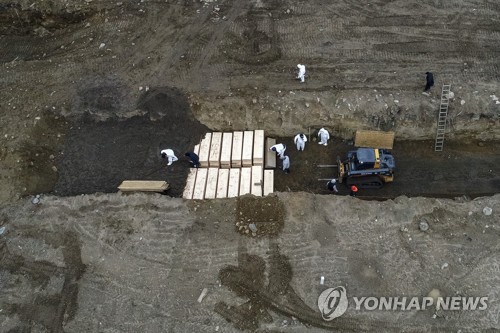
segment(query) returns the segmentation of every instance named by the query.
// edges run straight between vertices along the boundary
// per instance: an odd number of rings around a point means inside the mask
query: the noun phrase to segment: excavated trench
[[[207,130],[203,125],[185,120],[178,123],[166,118],[152,122],[147,115],[122,121],[112,120],[104,122],[96,122],[89,119],[83,120],[69,131],[62,158],[58,166],[59,177],[53,192],[58,195],[72,195],[99,192],[116,192],[118,184],[125,179],[165,180],[172,186],[168,194],[177,198],[182,194],[189,168],[189,161],[183,157],[185,152],[193,149]],[[434,153],[432,141],[396,141],[392,152],[397,162],[394,182],[387,184],[381,189],[365,189],[358,193],[358,198],[381,200],[394,198],[403,195],[407,196],[444,197],[451,198],[465,196],[471,198],[492,195],[500,191],[500,157],[497,153],[498,143],[491,142],[480,145],[473,143],[447,142],[444,152]],[[280,159],[275,174],[275,191],[302,191],[321,194],[330,194],[326,187],[328,179],[336,177],[336,167],[318,167],[322,165],[335,165],[337,156],[344,157],[353,146],[335,137],[328,146],[318,145],[314,136],[306,145],[305,151],[298,152],[293,144],[293,137],[277,139],[287,145],[287,154],[291,161],[291,174],[282,173]],[[180,159],[170,167],[161,159],[159,151],[168,147],[172,148]],[[349,191],[344,184],[339,184],[339,195],[348,195]]]
[[[53,117],[53,124],[47,123],[44,128],[39,130],[37,145],[26,145],[23,154],[33,160],[28,168],[20,174],[20,180],[25,182],[26,194],[49,192],[62,196],[68,196],[101,192],[116,192],[119,184],[124,180],[165,180],[170,184],[169,195],[175,197],[182,195],[189,169],[189,161],[184,157],[184,153],[193,149],[209,129],[195,119],[185,95],[177,90],[169,88],[150,89],[137,103],[137,107],[144,115],[123,119],[112,117],[105,121],[100,121],[88,114],[69,119],[63,124],[62,118]],[[500,192],[500,159],[497,142],[446,142],[444,152],[434,153],[432,141],[396,141],[392,152],[396,161],[395,181],[379,189],[360,190],[358,197],[363,199],[382,200],[403,196],[447,197],[451,198],[465,196],[471,198],[491,195]],[[337,171],[334,167],[317,167],[321,165],[335,165],[337,156],[344,158],[349,150],[353,149],[352,143],[334,137],[327,146],[317,144],[316,133],[312,132],[304,152],[296,151],[292,137],[276,138],[287,145],[287,154],[291,161],[291,173],[286,174],[278,168],[275,173],[275,190],[280,192],[299,191],[322,194],[331,194],[326,187],[327,180],[336,177]],[[180,160],[169,167],[160,156],[160,149],[172,148]],[[58,175],[54,178],[54,169],[33,159],[37,156],[50,162],[49,155],[54,156]],[[349,191],[344,184],[339,184],[339,195],[348,195]],[[49,137],[60,138],[56,133],[65,132],[60,141],[48,142]],[[45,155],[39,152],[45,141],[48,150]],[[56,144],[60,146],[61,152],[57,154]],[[51,117],[44,117],[48,122]]]

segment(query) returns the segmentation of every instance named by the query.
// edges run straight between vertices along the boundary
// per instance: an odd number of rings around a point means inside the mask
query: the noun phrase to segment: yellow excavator
[[[354,144],[357,149],[348,152],[346,160],[342,161],[339,157],[337,158],[338,176],[338,181],[341,183],[345,182],[347,186],[355,185],[359,188],[380,188],[386,183],[392,182],[394,178],[395,160],[390,150],[392,149],[394,140],[394,132],[366,131],[357,131]]]

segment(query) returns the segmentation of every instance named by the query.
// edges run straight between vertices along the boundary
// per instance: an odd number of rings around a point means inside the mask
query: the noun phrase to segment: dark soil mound
[[[194,147],[208,130],[193,117],[186,97],[178,90],[167,88],[150,90],[139,99],[138,108],[148,112],[147,116],[130,118],[126,120],[113,119],[100,123],[88,115],[74,121],[68,133],[63,156],[58,165],[59,178],[54,191],[59,195],[71,195],[99,192],[116,192],[119,184],[124,180],[165,180],[170,184],[169,195],[178,197],[182,194],[190,164],[183,154]],[[160,150],[170,148],[174,150],[179,160],[168,167],[166,161],[160,157]],[[151,122],[151,118],[159,120]]]

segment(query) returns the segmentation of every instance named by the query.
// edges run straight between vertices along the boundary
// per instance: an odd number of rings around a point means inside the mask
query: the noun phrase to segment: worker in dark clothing
[[[430,72],[426,72],[426,85],[424,90],[425,92],[429,90],[433,85],[434,87],[434,83],[433,74]]]
[[[334,179],[330,180],[327,184],[327,188],[331,191],[335,193],[338,193],[339,192],[336,185],[336,179]]]
[[[351,196],[355,197],[357,195],[358,189],[355,185],[352,185],[350,189],[350,196]]]
[[[199,156],[193,152],[186,152],[185,155],[187,157],[190,159],[191,167],[195,168],[199,168],[200,167]]]

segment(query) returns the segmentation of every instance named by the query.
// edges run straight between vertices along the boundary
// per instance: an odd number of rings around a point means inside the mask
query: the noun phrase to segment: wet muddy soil
[[[170,185],[169,196],[181,196],[189,169],[189,161],[182,155],[196,145],[208,129],[190,118],[189,106],[168,101],[168,95],[154,93],[151,98],[146,98],[141,106],[148,114],[124,120],[111,119],[104,122],[97,122],[88,116],[74,122],[68,133],[63,155],[58,165],[59,177],[54,192],[59,195],[72,195],[99,192],[116,192],[121,181],[134,179],[149,180],[166,180]],[[361,198],[374,199],[386,199],[401,196],[456,197],[465,195],[472,198],[497,193],[500,189],[500,157],[497,153],[499,146],[495,143],[459,143],[447,142],[444,152],[434,152],[432,141],[396,141],[393,151],[396,161],[395,181],[379,189],[363,190],[357,195]],[[287,154],[291,161],[291,174],[282,173],[280,159],[275,175],[275,191],[303,191],[312,193],[329,194],[326,184],[329,179],[337,177],[336,160],[338,156],[344,158],[349,150],[355,149],[350,141],[333,138],[327,146],[319,145],[313,132],[304,152],[296,150],[292,138],[277,138],[287,145]],[[160,150],[171,147],[180,159],[169,167],[160,156]],[[347,195],[349,191],[345,185],[339,184],[339,195]],[[163,115],[161,120],[151,121],[152,113]]]
[[[180,92],[168,89],[149,90],[139,101],[138,108],[146,112],[145,116],[137,116],[126,120],[112,119],[98,122],[89,115],[84,116],[72,123],[67,136],[62,158],[58,163],[59,177],[54,190],[55,194],[65,196],[101,192],[116,192],[119,184],[124,180],[165,180],[170,184],[169,195],[178,196],[182,194],[189,168],[189,160],[184,157],[184,153],[193,149],[194,145],[198,143],[208,129],[193,118],[187,101]],[[167,167],[167,161],[161,158],[160,151],[167,148],[173,149],[179,160]],[[152,120],[160,116],[161,120]]]
[[[464,195],[471,197],[495,194],[500,190],[500,157],[497,152],[500,146],[496,143],[481,143],[480,147],[477,142],[465,143],[446,142],[444,152],[434,152],[433,146],[434,142],[428,141],[396,141],[392,152],[396,161],[396,168],[394,182],[387,184],[381,189],[370,189],[359,191],[359,198],[394,198],[401,195],[411,196],[444,197],[455,197]],[[278,142],[284,142],[287,146],[286,154],[291,158],[291,173],[287,174],[279,169],[275,174],[275,190],[284,192],[289,191],[301,191],[324,194],[331,193],[326,187],[329,178],[337,178],[336,159],[339,155],[343,160],[348,151],[356,149],[351,142],[346,142],[334,137],[327,146],[319,145],[313,134],[304,151],[298,151],[293,144],[293,138],[279,138]],[[340,195],[346,195],[350,192],[343,183],[338,186]],[[321,165],[330,165],[333,167],[317,167]],[[279,159],[277,164],[281,166]]]

